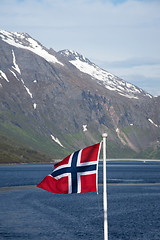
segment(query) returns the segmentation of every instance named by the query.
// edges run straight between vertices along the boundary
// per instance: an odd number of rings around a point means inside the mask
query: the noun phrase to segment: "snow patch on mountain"
[[[70,63],[71,63],[78,69],[82,72],[87,74],[91,76],[95,79],[96,79],[99,84],[104,86],[106,88],[111,91],[115,91],[119,94],[128,98],[133,98],[138,99],[140,95],[147,96],[151,98],[153,97],[141,89],[131,84],[126,82],[112,74],[102,69],[93,63],[88,59],[76,52],[71,50],[63,50],[59,52],[60,54],[67,57]]]
[[[64,148],[64,147],[56,136],[55,138],[51,133],[51,137],[53,141],[54,141],[62,147]]]
[[[87,130],[87,125],[83,125],[83,132],[86,132]]]
[[[5,73],[1,70],[0,71],[0,78],[5,79],[8,83],[9,81]]]
[[[37,104],[35,102],[33,105],[34,110],[35,109],[37,108]]]
[[[154,123],[152,119],[148,119],[148,121],[156,127],[158,128],[159,127],[160,127],[160,126],[156,125],[158,124]]]
[[[27,92],[31,99],[32,98],[33,98],[32,94],[29,89],[25,84],[22,78],[21,81],[23,84],[23,85]]]
[[[35,40],[31,38],[28,34],[24,33],[10,32],[12,33],[2,30],[0,30],[0,36],[2,40],[9,44],[18,48],[22,48],[28,50],[45,59],[46,61],[54,63],[57,63],[63,66],[63,64],[59,61],[58,61],[56,57],[51,54],[39,43]]]
[[[17,76],[14,71],[13,71],[9,69],[9,70],[18,81],[19,81],[18,77]]]
[[[33,98],[32,94],[29,89],[30,88],[28,88],[24,85],[25,88],[31,99],[32,98]]]
[[[16,60],[15,55],[13,50],[12,49],[13,62],[14,66],[11,67],[14,69],[21,75],[21,72],[19,67],[17,63],[16,64]]]
[[[14,51],[12,49],[13,62],[13,66],[12,67],[15,71],[21,75],[21,71],[17,63],[16,64],[16,59]],[[22,78],[21,81],[22,82],[25,89],[30,97],[31,98],[33,98],[33,96],[30,90],[25,84]],[[19,82],[19,80],[17,76],[13,71],[9,69],[10,71]],[[34,106],[33,104],[34,110],[36,108],[35,104]]]

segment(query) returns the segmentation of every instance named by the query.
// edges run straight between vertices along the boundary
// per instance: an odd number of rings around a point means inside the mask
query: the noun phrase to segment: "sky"
[[[74,50],[83,55],[102,68],[131,83],[141,88],[154,96],[160,95],[160,0],[0,0],[0,29],[12,32],[26,32],[41,43],[48,48],[52,48],[56,51],[65,49]]]

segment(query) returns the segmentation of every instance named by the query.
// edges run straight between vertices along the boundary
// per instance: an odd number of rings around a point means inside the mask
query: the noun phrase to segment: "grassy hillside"
[[[148,159],[155,159],[159,160],[158,159],[160,160],[160,147],[158,146],[156,147],[150,147],[148,148],[144,151],[137,155],[137,158]]]
[[[41,134],[37,132],[34,127],[29,129],[29,125],[28,127],[25,120],[21,125],[18,121],[13,120],[12,122],[8,121],[2,121],[1,119],[0,124],[0,163],[29,162],[47,162],[52,160],[50,159],[58,159],[67,154],[68,153],[65,149],[61,147],[50,138],[49,140],[48,137]]]
[[[12,139],[2,135],[0,135],[0,163],[23,163],[42,162],[48,162],[52,161],[52,159],[51,155],[48,155],[35,150],[24,145],[18,142],[12,140]]]
[[[43,152],[38,151],[32,148],[22,144],[5,136],[1,135],[0,136],[0,164],[16,163],[20,163],[49,162],[53,162],[55,158],[54,159],[54,155],[50,154],[50,155]],[[120,151],[117,150],[117,146],[111,143],[108,143],[107,148],[107,158],[132,158],[153,159],[160,159],[160,147],[157,147],[156,151],[152,146],[145,151],[136,155],[134,152],[127,148],[119,149]],[[102,159],[102,152],[101,150],[101,156],[100,156]],[[63,157],[59,157],[60,160]]]
[[[80,148],[80,143],[83,142],[87,146],[91,145],[91,143],[87,141],[85,134],[82,132],[78,132],[74,134],[65,134],[61,136],[61,138],[65,144],[65,148],[63,148],[53,141],[49,139],[44,135],[38,134],[38,132],[33,129],[23,125],[16,122],[4,121],[0,120],[0,163],[21,163],[44,162],[50,162],[54,159],[61,159],[63,158],[72,152]],[[118,140],[117,143],[113,142],[108,139],[107,146],[107,158],[132,158],[155,159],[160,159],[160,145],[152,146],[148,148],[144,151],[137,154],[136,152],[132,151],[129,147],[125,146],[120,146]],[[101,136],[98,136],[94,128],[95,136],[93,140],[96,142],[101,140]],[[101,158],[102,156],[102,150],[101,152]]]

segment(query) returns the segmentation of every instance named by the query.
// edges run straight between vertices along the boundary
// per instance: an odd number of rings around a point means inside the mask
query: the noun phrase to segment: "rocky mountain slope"
[[[25,33],[11,33],[4,31],[0,31],[0,135],[3,139],[7,138],[7,144],[11,141],[17,146],[23,145],[26,149],[30,149],[37,152],[37,154],[47,154],[51,158],[61,158],[72,151],[86,146],[92,144],[101,140],[101,135],[104,131],[108,131],[108,157],[137,157],[142,156],[159,158],[160,124],[160,97],[156,98],[137,87],[98,67],[88,59],[74,51],[64,50],[56,53],[53,49],[47,49],[27,34]],[[25,157],[21,152],[22,162]]]

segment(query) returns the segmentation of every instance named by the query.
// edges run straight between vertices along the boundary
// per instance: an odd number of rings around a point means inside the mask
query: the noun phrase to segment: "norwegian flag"
[[[36,186],[38,187],[51,192],[61,194],[80,193],[89,192],[93,192],[97,191],[97,167],[101,143],[96,144],[75,152],[68,156],[60,162],[54,165],[54,171],[49,175],[44,178],[41,183]]]

